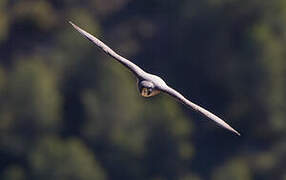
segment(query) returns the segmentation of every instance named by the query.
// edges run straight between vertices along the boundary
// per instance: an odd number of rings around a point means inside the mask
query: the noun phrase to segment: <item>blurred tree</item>
[[[1,121],[1,145],[7,148],[12,153],[23,153],[30,150],[31,146],[40,139],[42,135],[48,134],[56,132],[61,124],[60,119],[60,98],[57,89],[56,81],[55,77],[42,62],[36,59],[34,60],[29,60],[22,58],[24,59],[16,62],[14,70],[8,73],[8,77],[4,92],[5,96],[1,98],[3,105],[1,109],[2,118]],[[29,138],[29,142],[25,140]]]
[[[27,179],[25,177],[25,173],[23,168],[16,166],[11,166],[7,168],[6,169],[3,174],[4,174],[3,177],[4,180],[23,180]]]
[[[251,176],[250,170],[247,166],[247,162],[243,160],[239,159],[235,160],[232,160],[226,164],[222,167],[217,167],[214,171],[214,173],[212,179],[217,180],[225,180],[229,179],[240,180],[248,180],[252,179]]]
[[[89,152],[88,148],[82,144],[80,140],[76,139],[71,139],[64,141],[57,138],[46,138],[37,144],[32,152],[29,157],[29,161],[32,169],[33,169],[32,175],[33,179],[40,179],[47,180],[51,179],[74,180],[84,180],[95,179],[104,180],[105,178],[104,171],[100,166],[91,152]]]

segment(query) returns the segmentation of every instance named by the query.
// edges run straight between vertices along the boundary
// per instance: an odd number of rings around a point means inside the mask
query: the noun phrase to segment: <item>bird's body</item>
[[[209,118],[215,122],[219,125],[239,135],[241,134],[238,132],[221,119],[212,113],[201,107],[195,104],[187,99],[181,94],[172,88],[167,85],[163,79],[155,75],[148,73],[143,70],[138,66],[127,59],[119,55],[101,41],[92,35],[77,26],[71,22],[70,23],[73,27],[85,37],[89,40],[94,43],[106,53],[115,59],[130,70],[137,78],[138,82],[137,81],[139,91],[142,96],[147,97],[155,96],[161,92],[168,94],[187,106]]]
[[[146,80],[154,83],[155,87],[159,88],[159,89],[165,86],[167,86],[167,85],[163,79],[158,76],[152,74],[146,73],[145,77],[144,75],[144,80]]]

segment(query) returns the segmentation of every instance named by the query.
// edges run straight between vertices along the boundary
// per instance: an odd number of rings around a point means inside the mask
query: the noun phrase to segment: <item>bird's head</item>
[[[138,87],[141,95],[144,97],[149,97],[154,96],[160,93],[160,91],[156,89],[154,84],[153,83],[149,81],[143,80],[144,81],[139,81],[138,83]]]

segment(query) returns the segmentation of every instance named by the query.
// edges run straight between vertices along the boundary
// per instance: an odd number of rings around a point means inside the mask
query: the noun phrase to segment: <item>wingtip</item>
[[[240,133],[236,131],[235,133],[239,136],[241,136],[241,134]]]
[[[71,21],[67,21],[70,22],[68,23],[72,25],[75,30],[76,30],[89,39],[86,34],[86,32],[76,25]]]
[[[239,136],[241,136],[241,134],[236,130],[229,125],[227,124],[226,123],[223,127],[227,129],[235,134]]]
[[[76,28],[77,27],[72,21],[68,21],[68,23],[72,25],[72,26]]]
[[[233,129],[230,129],[232,132],[239,136],[241,136],[241,134],[237,131],[232,128]]]

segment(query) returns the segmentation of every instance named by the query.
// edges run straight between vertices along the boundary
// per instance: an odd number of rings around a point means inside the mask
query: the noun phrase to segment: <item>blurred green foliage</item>
[[[222,0],[143,1],[121,0],[60,1],[50,0],[0,0],[0,175],[0,179],[9,180],[47,179],[74,180],[104,179],[173,180],[195,180],[212,179],[217,180],[286,179],[286,48],[286,0],[280,0],[234,0],[230,1]],[[242,133],[242,137],[236,137],[197,115],[167,96],[159,95],[150,99],[140,97],[136,85],[136,80],[129,71],[104,54],[83,38],[66,22],[70,20],[97,36],[121,54],[127,57],[147,71],[156,73],[164,78],[168,83],[194,101],[221,116]]]

